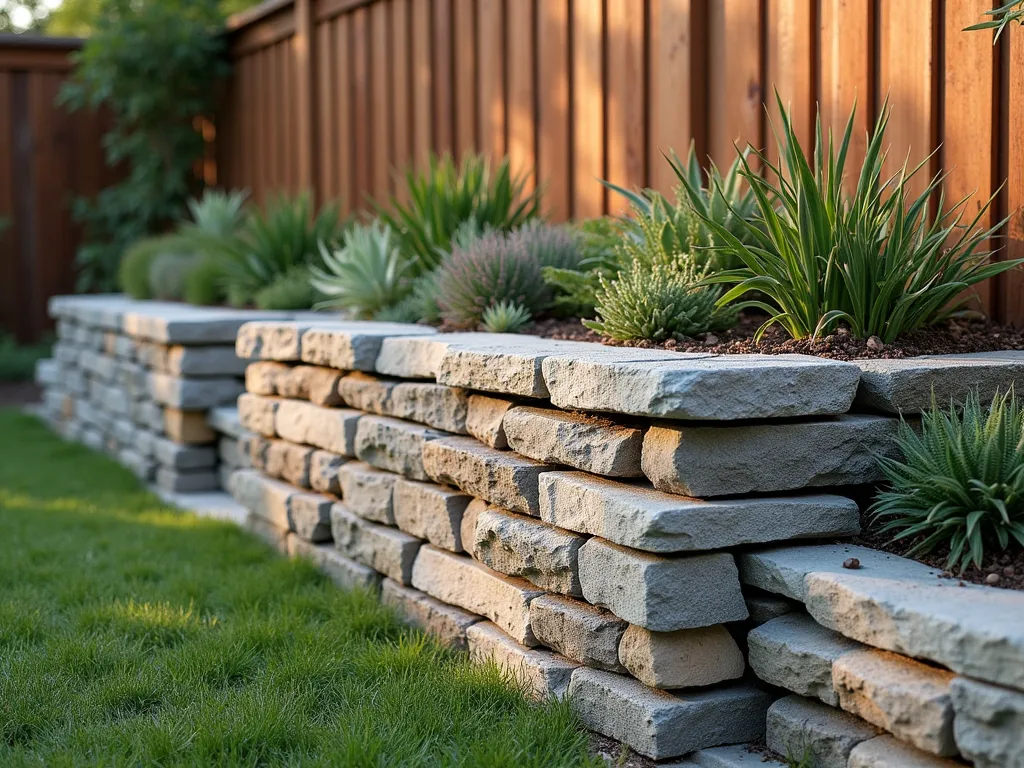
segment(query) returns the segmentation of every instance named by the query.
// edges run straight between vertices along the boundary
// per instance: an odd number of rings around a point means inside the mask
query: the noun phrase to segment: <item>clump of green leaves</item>
[[[986,551],[1024,547],[1024,409],[1013,390],[995,396],[987,409],[982,406],[977,391],[969,394],[962,409],[952,404],[945,410],[933,403],[931,410],[922,415],[920,433],[902,419],[897,440],[904,459],[879,458],[879,464],[890,486],[879,494],[870,511],[883,533],[896,532],[894,540],[908,539],[915,542],[908,552],[910,556],[948,549],[947,568],[982,567]]]
[[[577,227],[580,255],[578,263],[575,267],[546,266],[542,268],[543,279],[554,291],[553,307],[555,312],[563,316],[593,317],[601,277],[613,279],[621,269],[619,247],[625,236],[626,221],[617,218],[603,217],[580,222]]]
[[[991,16],[992,19],[966,27],[964,31],[972,31],[996,28],[996,32],[993,38],[993,44],[997,43],[1000,36],[1008,25],[1015,22],[1019,25],[1024,25],[1024,0],[1013,0],[999,7],[985,11],[985,15]]]
[[[377,205],[379,217],[397,233],[403,254],[412,264],[413,274],[417,275],[436,268],[451,249],[456,232],[468,222],[480,232],[491,230],[505,232],[515,229],[537,216],[539,201],[538,193],[527,194],[525,190],[526,177],[513,174],[507,156],[494,168],[485,155],[467,154],[458,166],[449,154],[439,157],[431,156],[424,171],[408,170],[405,178],[406,190],[404,201],[393,195],[389,206]]]
[[[185,276],[183,298],[187,303],[198,306],[213,306],[222,304],[227,298],[226,287],[226,276],[223,264],[215,257],[201,254],[197,256],[192,267]]]
[[[482,314],[482,326],[485,331],[496,333],[517,333],[532,321],[532,316],[529,310],[525,306],[507,301],[502,301],[488,307]]]
[[[169,248],[157,254],[151,262],[149,272],[149,281],[152,288],[153,298],[164,301],[181,301],[184,296],[187,275],[195,267],[197,260],[196,255],[186,248],[175,249]],[[181,245],[187,245],[172,236],[171,241]]]
[[[308,271],[304,266],[295,266],[283,274],[277,276],[268,284],[254,294],[252,302],[256,308],[263,310],[294,310],[311,309],[322,299],[322,295],[310,283]]]
[[[410,292],[409,262],[402,256],[392,229],[377,220],[367,225],[354,225],[345,233],[343,247],[333,251],[325,244],[320,245],[321,265],[314,264],[310,266],[311,285],[326,296],[322,306],[345,310],[358,318],[371,318],[379,312],[400,302]]]
[[[79,289],[112,290],[122,255],[131,244],[163,228],[180,216],[197,180],[192,169],[204,152],[204,142],[197,118],[213,112],[218,79],[227,73],[221,14],[216,0],[134,3],[129,0],[104,0],[103,12],[97,15],[95,28],[80,53],[74,54],[76,67],[73,78],[66,84],[60,99],[72,109],[109,109],[113,125],[104,138],[106,164],[127,169],[122,181],[101,191],[95,199],[77,199],[72,212],[85,226],[86,240],[76,255]]]
[[[854,109],[838,147],[824,143],[820,113],[817,118],[813,158],[807,159],[782,100],[776,95],[784,126],[779,143],[780,164],[774,166],[762,152],[756,153],[766,174],[753,170],[743,157],[743,175],[754,192],[762,224],[742,223],[750,239],[747,243],[719,222],[705,219],[719,241],[714,247],[738,259],[744,266],[712,276],[710,280],[735,285],[719,299],[723,305],[751,292],[762,294],[740,305],[765,310],[770,316],[759,332],[774,324],[781,325],[794,339],[819,335],[844,322],[857,337],[879,336],[887,344],[903,333],[939,322],[953,315],[962,303],[957,297],[967,288],[1018,265],[1021,259],[989,263],[990,251],[980,250],[1005,221],[988,228],[980,225],[992,200],[980,206],[974,218],[965,221],[968,196],[946,209],[940,192],[935,217],[928,210],[946,175],[938,173],[915,199],[908,183],[923,168],[904,165],[892,178],[883,178],[884,136],[891,110],[884,104],[869,141],[854,193],[848,199],[843,190],[846,161],[854,123]]]

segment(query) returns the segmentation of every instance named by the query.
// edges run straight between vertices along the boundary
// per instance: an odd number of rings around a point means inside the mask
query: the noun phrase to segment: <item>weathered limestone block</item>
[[[423,464],[428,476],[436,482],[455,486],[473,495],[510,510],[534,516],[539,516],[538,479],[541,473],[551,468],[547,465],[509,453],[490,448],[469,437],[452,437],[425,444],[423,451]]]
[[[85,349],[80,351],[77,360],[77,365],[92,377],[105,382],[112,380],[115,374],[117,361],[113,358],[92,350]]]
[[[163,410],[164,426],[164,433],[173,441],[185,444],[204,444],[212,442],[216,439],[216,434],[207,420],[206,411],[185,411],[168,407]]]
[[[213,469],[200,469],[180,470],[165,466],[159,466],[156,471],[156,484],[160,489],[173,493],[188,493],[217,490],[220,486],[219,474]]]
[[[213,345],[209,346],[169,346],[166,360],[167,368],[166,372],[175,376],[232,376],[236,377],[245,375],[247,362],[236,355],[233,345]]]
[[[619,648],[620,661],[632,675],[646,685],[662,689],[688,688],[706,686],[742,677],[746,667],[743,654],[726,628],[722,625],[669,632],[653,632],[632,624],[624,633]]]
[[[338,391],[348,405],[366,412],[408,420],[453,433],[466,434],[466,417],[468,405],[468,397],[464,390],[431,383],[413,382],[402,382],[384,379],[357,372],[346,376],[339,382]]]
[[[220,433],[239,440],[247,431],[241,424],[237,406],[220,406],[207,411],[207,421],[214,430]]]
[[[977,391],[982,402],[990,400],[997,391],[1005,392],[1010,386],[1024,384],[1024,353],[1017,351],[1001,351],[965,354],[926,356],[898,359],[860,360],[855,363],[861,370],[861,379],[857,394],[857,405],[890,413],[919,413],[929,409],[934,398],[937,403],[947,405],[951,400],[962,403],[968,392]]]
[[[338,474],[341,467],[350,460],[330,451],[315,450],[310,454],[309,483],[311,488],[319,492],[341,495],[341,486]]]
[[[572,674],[580,665],[549,651],[529,648],[515,641],[492,622],[478,622],[469,627],[466,632],[469,652],[472,659],[478,662],[492,661],[505,673],[518,683],[528,695],[537,700],[564,698],[568,690]]]
[[[113,427],[113,435],[121,446],[133,446],[135,441],[135,436],[137,429],[130,419],[121,418],[115,421]]]
[[[530,602],[530,620],[535,636],[540,643],[575,661],[590,667],[616,672],[626,672],[625,667],[620,663],[618,655],[620,640],[629,625],[606,610],[574,599],[558,595],[541,595]]]
[[[474,390],[535,398],[546,398],[548,394],[541,368],[542,361],[549,355],[576,350],[592,349],[596,346],[583,343],[550,340],[524,335],[509,334],[498,340],[481,340],[448,345],[437,368],[437,383]]]
[[[331,528],[336,548],[346,556],[369,567],[406,586],[411,583],[413,565],[422,541],[405,533],[389,527],[370,522],[352,513],[341,503],[335,503],[330,510]]]
[[[347,509],[365,519],[389,525],[396,525],[393,502],[394,487],[399,477],[393,473],[377,469],[364,462],[358,461],[350,461],[339,468],[338,473],[341,494]]]
[[[955,760],[938,757],[921,751],[889,735],[882,735],[859,743],[850,753],[847,768],[961,768],[963,764]]]
[[[243,528],[264,541],[280,554],[289,554],[289,541],[291,537],[287,529],[276,525],[255,514],[251,513],[245,517]]]
[[[627,676],[581,667],[573,673],[568,695],[573,708],[587,728],[624,743],[641,754],[656,760],[679,756],[704,748],[759,739],[764,734],[766,710],[771,702],[770,694],[745,685],[736,685],[681,694],[652,689]]]
[[[898,450],[894,441],[899,421],[890,417],[855,414],[829,419],[773,424],[706,426],[653,426],[643,440],[643,471],[659,490],[688,496],[705,497],[771,492],[825,486],[841,486],[876,482],[882,479],[876,455],[893,456]]]
[[[793,613],[799,606],[795,603],[784,598],[760,592],[752,588],[746,588],[744,592],[744,599],[750,615],[748,620],[754,627],[759,626],[779,617]]]
[[[578,597],[582,595],[579,574],[578,552],[587,539],[529,517],[513,513],[500,508],[488,507],[476,516],[473,538],[463,542],[463,546],[472,556],[492,569],[507,575],[524,578],[545,590]]]
[[[364,589],[374,592],[380,590],[382,576],[373,569],[347,558],[330,544],[316,544],[303,540],[293,533],[288,536],[288,549],[291,556],[302,556],[311,560],[340,588],[345,590]]]
[[[956,743],[963,755],[973,762],[976,768],[1022,768],[1024,764],[1024,693],[957,676],[951,683],[951,696],[956,715],[954,725]]]
[[[215,406],[233,403],[245,391],[242,382],[236,378],[201,378],[187,379],[159,373],[149,373],[149,387],[152,398],[163,405],[184,410],[205,410]]]
[[[412,535],[425,540],[440,548],[456,552],[462,552],[461,526],[464,512],[471,500],[470,496],[448,487],[400,478],[394,485],[393,502],[395,522],[400,529]]]
[[[218,442],[218,457],[221,463],[233,468],[243,468],[247,466],[249,462],[249,457],[242,452],[238,440],[228,437],[221,437]]]
[[[363,416],[359,421],[355,442],[355,454],[361,460],[381,469],[387,470],[417,480],[430,480],[424,466],[424,449],[430,442],[443,438],[447,433],[390,417],[374,416]]]
[[[468,433],[484,444],[492,448],[503,449],[508,448],[507,436],[503,426],[503,419],[508,410],[515,405],[515,401],[482,395],[475,394],[469,396],[467,407],[466,429]]]
[[[187,446],[179,444],[165,438],[157,438],[154,442],[154,456],[157,462],[165,467],[182,470],[207,468],[216,464],[217,457],[216,452],[212,447],[204,446]]]
[[[434,334],[430,328],[424,327],[425,332],[430,335],[397,336],[384,339],[374,367],[378,373],[408,379],[435,379],[442,360],[448,348],[464,344],[477,344],[489,342],[501,343],[510,337],[505,334],[488,334],[475,332]]]
[[[141,428],[136,432],[135,439],[135,448],[139,453],[148,458],[154,458],[156,450],[156,441],[159,437],[159,435]]]
[[[808,765],[818,768],[846,768],[850,754],[857,745],[880,734],[877,729],[856,717],[813,700],[793,695],[777,700],[767,711],[767,745],[773,751],[785,757],[796,761],[809,759]]]
[[[326,542],[331,541],[332,536],[331,519],[331,510],[334,500],[328,497],[312,493],[296,492],[288,499],[288,513],[289,529],[301,539],[314,543]]]
[[[344,372],[328,368],[310,365],[294,365],[287,372],[279,376],[276,383],[278,394],[284,397],[308,400],[317,405],[328,407],[335,407],[345,404],[337,389],[338,383]]]
[[[506,413],[502,423],[510,447],[524,456],[551,464],[563,464],[595,474],[619,477],[641,477],[641,452],[644,442],[644,434],[642,429],[622,425],[605,418],[582,414],[518,405]]]
[[[248,466],[265,472],[267,463],[266,458],[267,450],[270,443],[269,439],[254,433],[249,433],[239,440],[239,445],[240,451],[248,460]]]
[[[385,579],[382,584],[381,601],[396,608],[408,624],[418,628],[435,637],[443,645],[461,650],[467,650],[467,629],[483,619],[479,616],[439,601],[416,589],[404,586],[391,579]]]
[[[425,544],[420,550],[413,568],[412,585],[439,600],[490,619],[516,641],[528,646],[537,645],[530,622],[529,602],[544,593],[525,580],[503,576],[466,556],[446,552]]]
[[[234,343],[240,328],[249,321],[263,319],[278,319],[284,315],[280,312],[212,307],[199,307],[170,302],[145,301],[132,303],[124,312],[120,328],[128,335],[170,345],[209,345]]]
[[[337,385],[338,392],[343,401],[350,407],[368,413],[387,416],[392,415],[390,405],[391,394],[398,382],[394,380],[380,378],[359,371],[342,376]]]
[[[726,355],[675,353],[669,358],[635,354],[643,351],[617,348],[618,355],[551,355],[543,361],[543,372],[552,403],[560,408],[623,413],[641,416],[678,419],[722,421],[842,414],[850,409],[861,371],[850,363],[799,355]]]
[[[42,387],[55,386],[59,381],[59,375],[60,369],[58,361],[51,359],[42,359],[37,361],[35,368],[34,381],[38,386]]]
[[[741,593],[736,566],[731,555],[720,553],[670,558],[632,550],[595,538],[588,541],[579,551],[579,573],[584,598],[592,604],[606,607],[622,619],[653,631],[666,632],[680,629],[704,627],[747,618],[747,611]]]
[[[289,321],[257,321],[246,323],[239,329],[235,338],[235,350],[238,357],[243,359],[299,362],[301,350],[301,337],[305,330],[313,326],[313,323]]]
[[[833,707],[839,706],[839,696],[833,686],[833,664],[845,654],[861,649],[862,645],[820,625],[804,613],[792,613],[764,623],[750,632],[747,637],[749,665],[760,680],[803,696],[816,698]]]
[[[355,456],[356,432],[361,413],[350,409],[330,408],[299,400],[280,400],[275,416],[274,423],[277,434],[284,439],[322,449],[344,456]]]
[[[836,659],[832,667],[832,680],[842,709],[856,715],[929,753],[947,757],[957,754],[953,733],[954,714],[949,689],[953,674],[892,653],[870,649],[848,652]]]
[[[263,470],[270,476],[284,480],[294,485],[306,488],[310,488],[310,462],[313,449],[282,440],[269,440],[264,449],[264,461]]]
[[[291,368],[288,364],[270,360],[260,360],[248,363],[244,373],[246,392],[267,396],[278,396],[278,382],[282,377],[287,375]]]
[[[163,408],[158,404],[150,400],[140,401],[133,404],[131,415],[135,423],[154,433],[164,434],[164,425]]]
[[[300,358],[305,362],[343,370],[373,371],[383,339],[395,336],[421,336],[436,333],[433,328],[408,324],[381,322],[335,322],[330,324],[311,327],[302,333]]]
[[[232,475],[230,491],[235,500],[255,515],[286,531],[289,529],[289,500],[298,491],[293,486],[264,476],[255,470],[239,470]]]
[[[757,497],[738,499],[701,500],[660,492],[646,486],[627,484],[579,472],[547,471],[539,476],[540,517],[545,521],[566,529],[601,537],[622,545],[650,552],[694,552],[783,539],[831,537],[856,534],[860,532],[859,510],[855,502],[844,497],[831,495],[807,495],[791,497]]]

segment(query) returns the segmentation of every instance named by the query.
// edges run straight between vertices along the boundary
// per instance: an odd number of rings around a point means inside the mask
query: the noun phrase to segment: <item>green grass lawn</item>
[[[52,345],[48,343],[42,343],[24,346],[17,344],[12,336],[6,334],[0,329],[0,381],[31,381],[34,376],[36,362],[50,355]]]
[[[0,765],[304,765],[412,766],[419,765],[535,766],[588,765],[587,739],[565,705],[532,706],[493,669],[479,667],[401,625],[392,612],[366,593],[339,591],[307,562],[285,560],[234,526],[174,511],[143,490],[131,474],[109,460],[55,437],[33,418],[0,409]]]

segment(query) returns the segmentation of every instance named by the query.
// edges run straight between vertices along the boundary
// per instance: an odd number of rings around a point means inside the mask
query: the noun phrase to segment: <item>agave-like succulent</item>
[[[192,222],[184,224],[181,229],[184,235],[195,229],[207,235],[227,237],[234,233],[244,220],[244,206],[249,194],[248,190],[235,190],[228,192],[207,188],[201,198],[193,198],[188,201],[187,205]]]
[[[392,229],[376,220],[367,225],[353,225],[346,234],[342,248],[333,251],[322,243],[320,247],[321,266],[315,264],[310,266],[310,283],[327,297],[320,306],[345,310],[358,318],[371,318],[384,309],[398,304],[410,291],[409,269],[410,263],[402,255]]]
[[[532,315],[530,310],[521,304],[514,303],[506,300],[492,305],[483,311],[482,324],[484,330],[494,333],[517,333],[532,321]]]

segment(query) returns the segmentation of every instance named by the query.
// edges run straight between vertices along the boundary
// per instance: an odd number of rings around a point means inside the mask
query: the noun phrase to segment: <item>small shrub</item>
[[[503,301],[520,305],[535,315],[545,310],[550,304],[550,292],[542,281],[539,262],[517,241],[500,232],[492,232],[481,237],[467,250],[455,248],[440,270],[438,276],[438,306],[445,321],[457,327],[476,328],[482,323],[484,310]]]
[[[438,303],[438,279],[440,275],[439,270],[422,275],[413,280],[411,289],[405,297],[393,305],[383,308],[375,313],[373,320],[393,322],[439,324],[441,319]]]
[[[403,254],[412,264],[413,274],[420,274],[437,268],[445,254],[451,250],[455,233],[469,221],[481,233],[491,230],[502,232],[511,231],[537,216],[540,195],[525,193],[525,177],[512,175],[508,157],[493,168],[485,155],[467,154],[458,166],[449,154],[439,157],[431,156],[427,166],[421,173],[412,168],[406,172],[406,203],[393,196],[388,207],[376,204],[379,217],[397,233]]]
[[[192,253],[180,250],[165,250],[154,257],[150,265],[149,277],[153,298],[165,301],[181,301],[184,296],[187,275],[196,267],[197,257]]]
[[[256,308],[263,310],[293,310],[310,309],[322,299],[322,295],[318,293],[310,283],[307,269],[299,265],[286,273],[278,276],[269,284],[257,291],[253,298],[253,302]]]
[[[618,249],[624,238],[626,224],[623,220],[605,217],[584,221],[577,225],[580,259],[574,268],[546,266],[542,268],[543,278],[554,292],[553,307],[556,314],[563,316],[593,317],[601,276],[612,280],[617,274],[621,267]]]
[[[895,532],[894,541],[908,539],[915,542],[906,554],[911,556],[949,549],[946,568],[958,567],[962,572],[970,563],[981,568],[987,550],[1024,546],[1024,409],[1013,390],[995,396],[987,409],[982,407],[976,391],[968,396],[962,410],[951,404],[948,410],[933,404],[931,410],[922,414],[920,432],[901,419],[897,441],[904,459],[879,458],[879,462],[889,487],[878,494],[870,512],[882,533]]]
[[[563,225],[553,225],[534,220],[507,235],[513,247],[523,249],[540,264],[541,268],[548,267],[555,269],[573,269],[578,267],[582,258],[579,235],[570,227]]]
[[[226,277],[223,264],[214,257],[201,255],[196,257],[192,267],[185,276],[183,299],[190,304],[200,306],[214,306],[222,304],[227,298],[225,287]]]
[[[181,233],[187,236],[192,231],[203,235],[227,237],[235,233],[244,220],[244,206],[249,194],[247,190],[234,190],[229,192],[207,188],[201,198],[191,198],[186,205],[192,220],[181,227]]]
[[[487,308],[482,314],[482,325],[485,331],[496,333],[517,333],[532,321],[532,315],[526,307],[506,301],[502,301]]]
[[[379,312],[400,302],[409,292],[410,284],[407,278],[409,263],[401,254],[391,228],[376,221],[368,225],[354,225],[345,235],[343,248],[332,252],[325,244],[320,246],[322,267],[315,264],[310,267],[311,285],[327,297],[322,306],[342,309],[359,318],[370,318]]]
[[[719,222],[705,219],[717,239],[715,247],[737,258],[744,266],[711,277],[712,281],[735,285],[719,299],[723,305],[755,290],[762,295],[741,304],[764,310],[771,316],[758,332],[778,323],[795,339],[819,335],[844,322],[858,338],[877,336],[887,344],[901,334],[947,319],[963,302],[957,298],[967,288],[1018,265],[1022,259],[988,263],[990,252],[978,250],[1005,222],[989,227],[979,226],[992,200],[978,207],[975,218],[965,221],[969,196],[945,210],[940,193],[937,216],[928,211],[945,175],[936,175],[917,198],[912,198],[908,181],[924,166],[904,167],[893,177],[884,176],[884,136],[891,109],[884,104],[868,143],[854,194],[848,200],[841,187],[854,120],[852,112],[839,146],[824,145],[820,113],[817,118],[813,158],[807,158],[781,99],[776,95],[784,126],[779,143],[780,165],[774,166],[762,152],[755,152],[765,173],[753,170],[743,156],[743,176],[752,187],[763,225],[740,221],[751,241],[747,243]]]
[[[153,260],[164,248],[164,237],[154,237],[141,239],[130,246],[121,261],[118,274],[118,284],[122,291],[132,298],[141,300],[150,299],[153,295],[150,279],[150,271]]]

